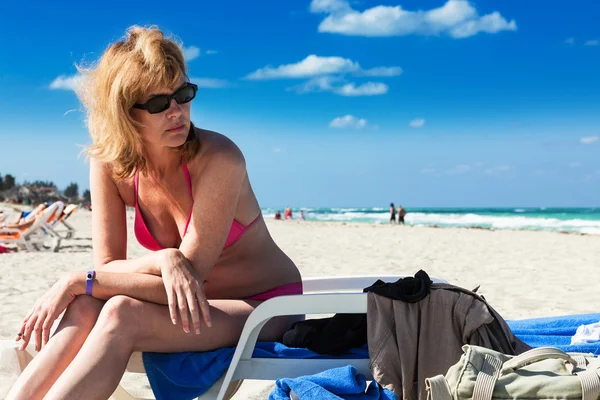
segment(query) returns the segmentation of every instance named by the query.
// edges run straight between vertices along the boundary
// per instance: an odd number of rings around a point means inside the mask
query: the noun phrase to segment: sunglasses
[[[136,103],[131,107],[146,110],[151,114],[155,114],[167,110],[170,106],[172,98],[179,104],[184,104],[189,102],[194,99],[198,88],[197,85],[190,83],[186,83],[171,95],[159,95],[152,98],[145,103],[144,104]]]

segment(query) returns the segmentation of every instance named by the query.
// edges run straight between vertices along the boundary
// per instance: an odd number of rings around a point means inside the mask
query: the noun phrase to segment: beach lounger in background
[[[202,400],[226,399],[238,389],[243,379],[268,380],[276,380],[280,378],[292,378],[319,373],[329,369],[351,365],[368,380],[372,380],[368,357],[360,356],[353,358],[345,357],[318,358],[257,358],[253,356],[259,332],[270,319],[278,316],[310,314],[367,313],[367,294],[362,292],[363,288],[370,286],[378,279],[388,282],[395,282],[403,276],[352,276],[348,277],[303,278],[303,288],[304,294],[275,297],[260,304],[251,314],[246,322],[234,353],[232,361],[226,373],[208,391],[197,399]],[[127,371],[137,373],[145,373],[141,353],[134,353],[127,367]],[[142,400],[133,397],[120,386],[110,399],[117,400]],[[440,279],[432,278],[433,283],[447,283]]]
[[[69,224],[66,220],[80,207],[74,204],[70,204],[65,207],[60,216],[52,225],[52,227],[56,233],[58,233],[64,239],[69,239],[73,236],[76,231],[74,227]],[[59,223],[66,227],[66,230],[61,229],[57,229]]]
[[[52,228],[49,223],[59,218],[64,208],[64,203],[57,201],[45,209],[35,217],[34,222],[26,228],[22,229],[4,227],[0,229],[0,244],[5,245],[16,245],[23,249],[31,251],[37,251],[46,250],[57,251],[60,245],[62,239]]]

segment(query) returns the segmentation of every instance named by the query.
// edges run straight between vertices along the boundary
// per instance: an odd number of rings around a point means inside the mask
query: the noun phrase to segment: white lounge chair
[[[73,204],[68,204],[64,209],[60,216],[52,225],[53,230],[57,233],[64,239],[69,239],[73,236],[76,231],[75,228],[66,221],[80,206]],[[58,229],[58,224],[61,223],[67,229]]]
[[[350,358],[310,359],[252,358],[259,332],[270,319],[277,316],[312,314],[353,313],[367,313],[367,293],[362,293],[362,289],[371,285],[378,279],[388,282],[394,282],[403,276],[351,276],[349,277],[337,277],[303,278],[304,294],[277,297],[268,300],[258,306],[251,314],[245,324],[230,366],[225,375],[197,400],[219,400],[226,399],[236,391],[243,379],[274,380],[285,377],[290,378],[314,374],[333,368],[352,365],[369,380],[373,378],[370,372],[368,359]],[[141,353],[134,353],[131,358],[127,367],[127,372],[145,373]],[[119,385],[111,399],[116,400],[146,400],[133,397]],[[433,283],[447,283],[442,279],[432,278]]]
[[[35,217],[35,221],[28,227],[24,229],[12,228],[4,227],[0,229],[0,244],[5,245],[16,245],[21,248],[31,251],[48,250],[57,251],[60,246],[61,238],[52,228],[49,223],[60,216],[64,207],[64,203],[57,201],[42,211],[41,214]]]

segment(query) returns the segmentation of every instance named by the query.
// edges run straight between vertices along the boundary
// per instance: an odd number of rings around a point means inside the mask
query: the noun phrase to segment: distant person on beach
[[[281,220],[282,217],[281,214],[280,210],[277,210],[275,214],[275,219],[277,220]]]
[[[399,205],[398,208],[398,224],[405,224],[405,220],[406,210],[401,206],[403,205]]]
[[[303,210],[300,210],[300,214],[299,219],[304,221],[305,219],[305,215]]]
[[[276,244],[269,233],[248,177],[244,156],[234,142],[222,134],[196,127],[190,120],[191,104],[199,87],[189,81],[181,44],[165,36],[159,28],[130,27],[124,39],[110,45],[91,69],[80,68],[82,79],[78,94],[87,110],[87,123],[91,136],[90,186],[92,199],[93,270],[69,272],[38,300],[15,331],[22,351],[31,341],[40,351],[19,376],[6,399],[108,399],[116,389],[134,351],[163,353],[164,358],[182,352],[203,352],[236,345],[248,316],[263,301],[277,296],[302,294],[301,276],[295,264]],[[260,332],[259,341],[279,341],[298,316],[287,316],[270,320]],[[134,231],[138,242],[148,250],[142,257],[127,255],[127,206],[135,211]],[[51,339],[50,328],[64,310],[64,315]],[[25,296],[17,301],[29,301]]]
[[[289,219],[293,219],[293,217],[291,207],[288,206],[285,210],[284,213],[284,218],[285,220]]]
[[[396,222],[396,210],[393,202],[392,204],[391,202],[390,207],[390,224],[395,224]]]

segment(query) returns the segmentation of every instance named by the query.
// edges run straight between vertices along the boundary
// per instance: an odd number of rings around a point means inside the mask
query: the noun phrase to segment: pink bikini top
[[[149,230],[145,222],[139,207],[138,197],[139,178],[137,172],[134,177],[135,201],[135,218],[134,229],[135,235],[139,243],[148,250],[155,251],[161,250],[164,248],[155,238]],[[225,248],[233,244],[239,240],[247,229],[255,223],[260,218],[260,213],[249,225],[245,226],[236,220],[234,219],[224,247]],[[193,194],[190,175],[186,163],[182,159],[182,165],[191,196],[193,202]],[[191,211],[186,222],[183,237],[186,234],[192,215]]]

